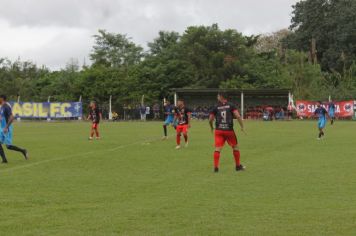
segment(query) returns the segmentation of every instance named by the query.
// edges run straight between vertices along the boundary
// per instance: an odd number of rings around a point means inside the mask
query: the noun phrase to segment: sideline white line
[[[20,169],[24,169],[36,166],[54,161],[60,161],[75,157],[80,157],[89,155],[94,153],[107,152],[111,152],[128,147],[133,145],[149,143],[156,142],[161,140],[161,138],[157,138],[153,139],[148,139],[135,142],[123,145],[120,145],[116,147],[110,149],[97,151],[92,151],[83,153],[79,153],[66,156],[64,156],[56,158],[44,160],[32,163],[6,169],[0,171],[0,174],[3,173],[9,172]],[[32,159],[28,160],[31,161],[31,160]]]

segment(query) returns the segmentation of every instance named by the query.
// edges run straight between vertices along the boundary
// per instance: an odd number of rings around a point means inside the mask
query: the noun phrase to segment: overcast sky
[[[99,29],[106,29],[111,32],[127,34],[135,42],[145,47],[147,43],[157,36],[159,30],[171,30],[183,32],[188,25],[210,25],[217,22],[221,28],[233,28],[246,34],[255,34],[275,31],[289,26],[292,6],[298,0],[0,0],[0,57],[7,57],[13,60],[19,57],[23,60],[31,60],[36,63],[46,65],[53,69],[63,68],[70,58],[77,58],[81,64],[85,57],[87,61],[93,42],[92,36]]]

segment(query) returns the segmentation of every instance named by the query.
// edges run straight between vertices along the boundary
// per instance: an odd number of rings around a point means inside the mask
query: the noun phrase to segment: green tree
[[[328,71],[337,71],[342,73],[347,68],[355,61],[356,57],[356,1],[352,0],[305,0],[297,3],[293,6],[292,21],[290,28],[294,33],[288,36],[285,40],[285,44],[290,48],[305,51],[309,51],[312,38],[316,40],[317,50],[317,57],[321,64],[323,70]]]
[[[104,30],[99,30],[98,34],[94,35],[95,41],[92,52],[90,55],[90,58],[93,62],[94,67],[98,65],[109,67],[124,67],[128,68],[129,66],[134,65],[140,63],[143,56],[143,51],[142,47],[138,46],[129,40],[126,36],[121,34],[109,33]]]

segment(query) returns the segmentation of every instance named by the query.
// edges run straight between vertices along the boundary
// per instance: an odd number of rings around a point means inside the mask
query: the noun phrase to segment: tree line
[[[52,71],[45,67],[26,61],[9,61],[5,54],[0,61],[0,89],[12,99],[20,95],[22,100],[31,101],[46,101],[49,95],[56,101],[77,101],[81,95],[83,101],[95,100],[101,103],[107,102],[110,95],[113,95],[113,103],[116,107],[137,104],[144,94],[146,101],[153,103],[165,97],[171,99],[171,88],[241,88],[245,89],[278,88],[291,88],[296,98],[311,99],[325,99],[330,95],[335,99],[356,98],[356,0],[305,0],[294,4],[290,28],[269,34],[246,36],[234,29],[221,30],[217,24],[209,26],[190,26],[182,33],[171,31],[160,31],[155,39],[147,45],[147,51],[124,34],[109,32],[100,29],[94,37],[95,41],[90,55],[91,65],[79,65],[77,60],[71,58],[64,69]]]

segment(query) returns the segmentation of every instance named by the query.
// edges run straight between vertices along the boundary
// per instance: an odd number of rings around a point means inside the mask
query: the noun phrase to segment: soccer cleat
[[[163,140],[167,140],[169,138],[167,136],[163,136],[162,139]]]
[[[29,155],[27,150],[25,149],[23,154],[25,159],[28,160],[29,159]]]
[[[93,140],[93,137],[89,137],[88,140]]]
[[[96,140],[100,140],[102,138],[100,137],[96,137]]]
[[[7,160],[3,160],[2,163],[3,164],[7,164],[9,162]]]
[[[181,146],[179,145],[177,145],[175,149],[177,150],[181,149]]]
[[[217,167],[215,167],[214,170],[215,173],[218,173],[219,172],[219,168]]]
[[[241,165],[237,166],[236,167],[236,171],[243,171],[247,168],[245,166]]]
[[[190,145],[187,143],[189,142],[185,143],[185,148],[186,148]]]

